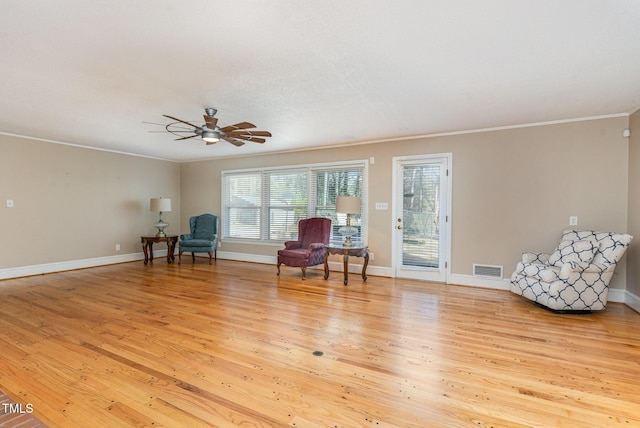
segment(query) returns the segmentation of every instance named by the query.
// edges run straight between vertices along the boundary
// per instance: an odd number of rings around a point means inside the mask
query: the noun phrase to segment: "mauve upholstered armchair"
[[[218,217],[212,214],[202,214],[202,215],[190,217],[189,221],[190,229],[190,233],[180,235],[179,250],[179,264],[181,261],[181,256],[183,252],[192,252],[192,261],[195,262],[195,253],[199,253],[203,252],[209,254],[209,264],[211,264],[213,258],[217,259],[218,231]]]
[[[331,219],[315,217],[312,218],[300,220],[298,224],[298,241],[286,241],[284,249],[278,251],[277,266],[278,271],[277,274],[280,275],[280,268],[281,264],[292,267],[300,267],[302,271],[302,279],[305,279],[306,268],[323,263],[324,259],[324,248],[329,242],[331,230]]]

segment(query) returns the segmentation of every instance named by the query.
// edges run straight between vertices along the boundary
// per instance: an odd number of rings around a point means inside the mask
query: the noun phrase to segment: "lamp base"
[[[157,222],[153,225],[153,226],[158,229],[158,231],[156,235],[156,237],[166,237],[166,234],[164,233],[164,229],[169,226],[169,224],[161,220]]]
[[[345,237],[345,240],[342,246],[349,247],[353,246],[352,239],[351,241],[351,236],[355,234],[357,232],[357,228],[353,227],[354,226],[346,225],[348,226],[341,227],[339,230],[340,234]]]

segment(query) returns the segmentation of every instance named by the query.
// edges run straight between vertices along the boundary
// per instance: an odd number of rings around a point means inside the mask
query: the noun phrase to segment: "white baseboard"
[[[624,303],[636,311],[640,313],[640,297],[639,297],[634,294],[627,291],[625,291],[625,297]]]
[[[449,284],[453,284],[486,288],[505,290],[510,290],[510,280],[503,278],[494,278],[460,274],[451,274],[448,281]]]
[[[143,253],[133,253],[127,254],[86,259],[26,266],[4,269],[0,269],[0,279],[6,279],[51,273],[106,265],[141,260],[145,259]],[[166,256],[166,250],[154,251],[154,257],[158,257]]]
[[[223,259],[238,261],[243,261],[257,263],[271,264],[276,265],[277,263],[277,256],[270,256],[253,254],[223,251],[217,250],[217,257]]]
[[[391,269],[381,266],[377,266],[369,264],[366,271],[367,276],[371,275],[374,276],[391,277]],[[357,274],[361,274],[363,265],[362,263],[353,263],[349,262],[349,273]],[[334,271],[343,272],[343,263],[339,262],[329,262],[328,264],[330,271]],[[322,265],[317,266],[323,269]]]
[[[504,290],[510,290],[510,279],[506,278],[497,279],[470,275],[452,274],[448,283],[452,284]],[[630,303],[628,303],[633,295],[625,290],[610,288],[608,294],[608,302],[625,303],[630,306],[633,307]],[[640,299],[634,296],[638,305],[640,305]]]
[[[119,255],[44,264],[0,269],[0,280],[93,267],[135,261],[144,259],[143,252]],[[471,275],[457,274],[451,274],[447,283],[453,284],[503,290],[510,290],[510,280],[503,278],[498,279]],[[278,257],[243,253],[217,251],[218,258],[224,259],[276,265]],[[608,296],[610,302],[624,303],[640,313],[640,297],[625,290],[610,288]],[[392,277],[392,271],[390,267],[370,265],[367,268],[367,274],[373,276]],[[349,273],[361,274],[363,264],[359,263],[349,263]],[[339,262],[329,262],[330,271],[342,271],[344,265]],[[154,258],[166,257],[166,249],[154,251]],[[311,267],[318,270],[323,269],[322,265]]]
[[[609,287],[607,300],[611,302],[621,303],[625,303],[626,299],[626,294],[627,294],[626,290],[617,289],[611,288],[610,289]]]
[[[218,251],[218,257],[224,259],[268,264],[277,265],[277,256],[268,256],[242,253],[232,252]],[[379,266],[376,266],[369,264],[367,268],[367,275],[391,277],[391,269]],[[361,273],[363,264],[361,263],[349,263],[349,273]],[[330,262],[328,263],[330,271],[343,271],[343,264],[340,262]],[[323,265],[318,265],[308,268],[310,269],[324,270]]]

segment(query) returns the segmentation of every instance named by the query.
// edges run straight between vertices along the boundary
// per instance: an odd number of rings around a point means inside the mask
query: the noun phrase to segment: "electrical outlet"
[[[14,206],[14,201],[12,199],[8,199],[7,201],[6,199],[6,207],[11,208]]]
[[[577,226],[578,224],[578,217],[576,216],[570,216],[569,219],[569,225],[572,226]]]
[[[115,251],[120,251],[121,247],[120,248],[120,244],[116,244],[115,247]]]
[[[375,258],[374,253],[370,252],[372,253],[369,253],[369,258],[372,262]]]

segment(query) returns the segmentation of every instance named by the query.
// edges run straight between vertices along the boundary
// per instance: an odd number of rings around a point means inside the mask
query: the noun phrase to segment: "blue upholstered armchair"
[[[180,235],[179,250],[179,264],[181,261],[181,256],[183,252],[192,252],[192,261],[195,262],[195,253],[205,252],[209,254],[209,264],[212,264],[212,258],[217,259],[218,231],[218,217],[211,214],[202,214],[202,215],[190,217],[189,221],[190,229],[190,233]]]

